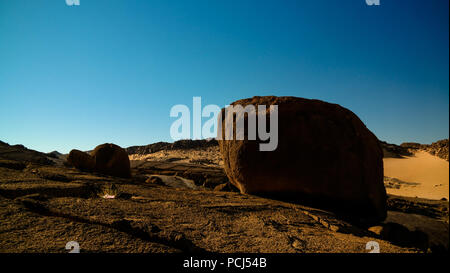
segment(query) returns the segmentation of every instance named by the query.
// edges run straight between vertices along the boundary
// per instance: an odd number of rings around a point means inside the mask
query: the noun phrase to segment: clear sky
[[[367,6],[364,0],[294,0],[290,1],[240,0],[169,0],[80,0],[80,6],[67,6],[64,0],[0,0],[0,140],[13,144],[19,143],[36,150],[68,152],[73,148],[89,150],[101,143],[112,142],[124,147],[171,140],[169,130],[174,119],[168,115],[174,104],[185,104],[192,107],[192,96],[201,96],[203,104],[226,105],[238,99],[261,95],[294,96],[319,99],[339,104],[353,111],[382,140],[397,144],[407,141],[429,143],[449,136],[449,0],[381,0],[381,6]]]

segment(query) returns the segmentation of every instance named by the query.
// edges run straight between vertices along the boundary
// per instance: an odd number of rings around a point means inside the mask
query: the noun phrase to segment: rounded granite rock
[[[278,147],[273,151],[260,151],[260,140],[248,140],[247,123],[245,127],[245,140],[219,140],[219,145],[224,161],[224,167],[229,180],[244,193],[288,197],[295,200],[312,202],[344,212],[349,216],[370,221],[380,221],[386,218],[386,192],[383,181],[383,153],[377,138],[353,112],[336,104],[315,100],[293,97],[281,97],[267,96],[239,100],[230,105],[252,106],[267,105],[265,114],[268,121],[269,105],[278,105]],[[225,112],[222,108],[223,119],[219,117],[219,123],[222,129],[218,133],[218,139],[225,135]]]

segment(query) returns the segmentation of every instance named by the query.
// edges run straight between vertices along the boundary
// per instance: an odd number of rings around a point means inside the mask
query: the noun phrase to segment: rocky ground
[[[389,211],[387,221],[371,227],[348,222],[330,212],[298,203],[240,194],[227,184],[227,179],[220,165],[219,157],[202,157],[201,147],[181,147],[159,150],[161,155],[140,155],[139,160],[132,160],[132,179],[123,179],[92,173],[85,173],[63,165],[63,157],[56,155],[52,157],[20,147],[0,143],[0,252],[67,252],[65,246],[68,241],[78,241],[82,252],[170,253],[175,252],[218,252],[223,253],[240,252],[291,253],[338,252],[367,252],[366,243],[373,240],[379,243],[381,252],[392,253],[417,252],[436,252],[448,250],[448,201],[437,201],[390,196],[388,201]],[[215,148],[211,146],[204,149],[206,154],[213,153]]]

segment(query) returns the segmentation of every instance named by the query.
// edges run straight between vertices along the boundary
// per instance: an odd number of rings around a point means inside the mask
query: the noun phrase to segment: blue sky
[[[124,147],[171,140],[169,130],[174,119],[168,115],[174,104],[185,104],[192,107],[192,96],[201,96],[203,104],[226,105],[238,99],[261,95],[294,96],[319,99],[339,104],[353,111],[382,140],[398,144],[407,141],[429,143],[449,136],[449,0],[381,0],[381,6],[367,6],[364,0],[294,0],[290,1],[208,0],[157,1],[143,0],[80,0],[80,6],[67,6],[64,0],[0,0],[0,140],[13,144],[20,143],[35,150],[68,152],[73,148],[88,150],[101,143],[112,142]]]

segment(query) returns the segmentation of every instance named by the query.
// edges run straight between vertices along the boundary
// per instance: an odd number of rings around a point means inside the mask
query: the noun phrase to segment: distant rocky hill
[[[384,157],[390,157],[399,158],[412,155],[414,151],[422,150],[449,161],[449,139],[443,139],[430,144],[423,144],[412,142],[407,142],[400,144],[402,145],[391,144],[384,141],[380,141],[384,153]],[[173,143],[163,142],[159,142],[142,146],[132,146],[125,149],[129,155],[137,154],[142,155],[155,153],[159,151],[181,150],[192,149],[201,149],[209,147],[218,147],[218,143],[216,139],[193,140],[187,139],[189,140],[180,140]],[[10,145],[0,140],[0,158],[8,159],[9,158],[15,158],[19,153],[25,162],[26,161],[44,164],[52,164],[52,161],[48,158],[57,158],[61,156],[60,152],[55,151],[47,154],[29,149],[22,145]]]
[[[7,159],[18,160],[24,162],[29,162],[41,164],[48,165],[54,164],[54,162],[48,158],[48,155],[34,150],[29,149],[22,145],[10,145],[7,143],[0,141],[0,159]]]
[[[410,143],[403,143],[400,145],[392,144],[384,141],[380,141],[383,151],[385,157],[389,157],[400,158],[404,156],[411,156],[415,150],[423,150],[448,161],[449,159],[449,139],[443,139],[430,144]],[[159,142],[143,146],[132,146],[125,149],[129,155],[137,154],[142,155],[154,153],[165,150],[167,151],[172,150],[199,149],[218,146],[217,140],[213,139],[209,139],[207,140],[181,140],[173,143],[163,142]]]
[[[159,142],[143,146],[132,146],[125,149],[129,155],[136,154],[141,154],[141,155],[153,153],[163,150],[172,150],[191,149],[211,147],[214,146],[218,146],[218,142],[214,139],[194,140],[187,139],[189,140],[180,140],[173,143],[163,142]]]
[[[407,148],[395,144],[391,144],[384,141],[380,141],[380,143],[382,147],[383,153],[385,158],[400,158],[404,156],[410,156],[412,155],[411,151]]]
[[[449,161],[449,139],[444,139],[435,142],[431,144],[427,144],[413,143],[411,142],[407,143],[403,143],[399,146],[405,149],[418,150],[422,150],[426,151],[431,154],[437,156],[446,160]]]
[[[449,161],[449,139],[444,139],[435,142],[431,144],[423,144],[412,142],[408,142],[400,144],[402,145],[391,144],[384,141],[380,141],[383,151],[385,157],[389,157],[400,158],[404,156],[411,156],[414,152],[419,151],[425,151],[433,155]]]

